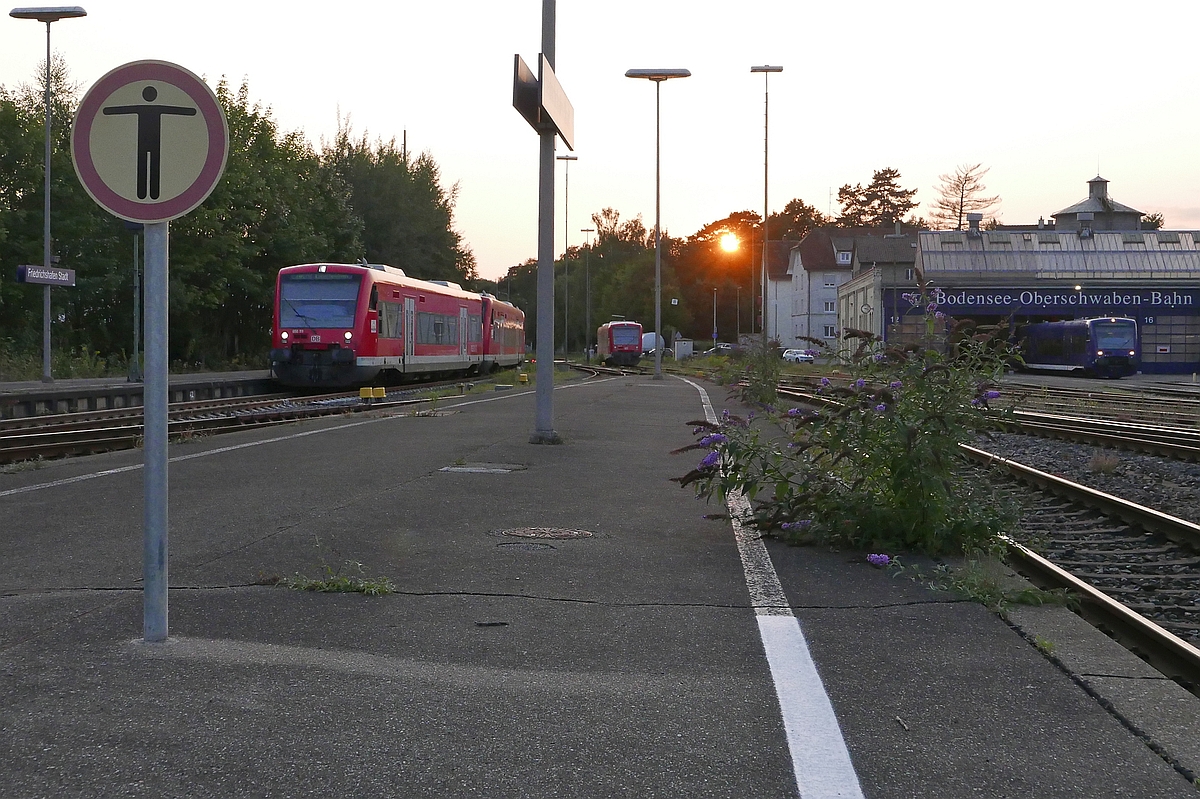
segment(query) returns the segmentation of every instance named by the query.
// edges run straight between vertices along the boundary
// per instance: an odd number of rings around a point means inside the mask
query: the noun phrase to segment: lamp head
[[[656,82],[660,82],[674,78],[685,78],[691,76],[690,70],[685,69],[630,69],[625,74],[626,77],[647,79]]]
[[[780,72],[784,71],[782,66],[761,65],[762,66],[751,66],[751,73],[765,73]]]
[[[578,156],[568,155],[562,155],[560,156],[556,156],[557,161],[558,160],[571,161],[578,160]]]
[[[88,13],[80,6],[56,6],[54,7],[32,7],[16,8],[11,11],[9,16],[20,19],[31,19],[43,22],[50,23],[61,19],[83,17]]]

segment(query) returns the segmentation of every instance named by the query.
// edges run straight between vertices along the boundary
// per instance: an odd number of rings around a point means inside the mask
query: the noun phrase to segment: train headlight
[[[352,335],[353,335],[351,331],[346,331],[344,335],[344,337],[346,341],[350,341],[352,339]]]
[[[287,341],[289,337],[289,333],[286,331],[282,331],[280,335],[282,340]]]
[[[1136,354],[1134,350],[1130,350],[1129,353],[1130,356],[1135,356],[1135,354]]]
[[[1104,356],[1104,351],[1102,350],[1097,350],[1097,356]]]

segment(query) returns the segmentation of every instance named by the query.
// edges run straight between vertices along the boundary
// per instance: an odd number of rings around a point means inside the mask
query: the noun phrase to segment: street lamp
[[[660,145],[660,90],[662,82],[673,78],[686,78],[692,74],[686,69],[630,69],[625,73],[625,77],[646,79],[654,82],[656,87],[656,199],[655,232],[655,362],[654,380],[662,380],[661,365],[662,347],[658,344],[661,337],[661,251],[660,228],[661,206],[660,198],[661,170]]]
[[[45,109],[44,204],[44,232],[43,265],[46,269],[51,268],[50,207],[51,161],[51,63],[50,24],[61,19],[86,16],[86,10],[77,6],[57,6],[53,7],[38,7],[16,8],[11,11],[9,16],[20,19],[32,19],[46,23]],[[45,284],[43,298],[43,382],[52,382],[51,365],[50,332],[51,304],[50,285]]]
[[[578,160],[578,156],[568,155],[556,156],[557,160],[565,161],[564,198],[564,359],[569,358],[569,274],[568,267],[569,237],[569,170],[570,162]]]
[[[585,350],[589,352],[588,361],[590,364],[590,344],[592,333],[591,327],[590,306],[590,251],[591,245],[590,240],[591,234],[596,231],[591,228],[585,228],[580,231],[586,233],[585,270]]]
[[[768,250],[768,225],[769,211],[768,188],[768,149],[769,119],[769,96],[767,88],[770,73],[784,71],[782,66],[761,65],[751,67],[751,73],[764,73],[764,204],[763,227],[762,282],[762,343],[765,352],[768,341],[767,318]]]

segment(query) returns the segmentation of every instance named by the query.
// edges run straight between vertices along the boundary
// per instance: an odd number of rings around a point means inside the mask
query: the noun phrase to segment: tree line
[[[298,131],[281,131],[269,110],[251,99],[246,82],[235,89],[222,79],[214,90],[230,124],[230,149],[224,176],[205,203],[171,225],[170,335],[171,359],[193,366],[266,366],[276,273],[285,265],[316,261],[389,263],[420,279],[452,281],[511,300],[527,313],[527,341],[536,340],[536,260],[513,266],[496,282],[479,278],[475,256],[453,224],[457,184],[444,188],[439,167],[428,151],[413,157],[392,140],[371,140],[341,119],[335,139],[316,148]],[[71,161],[68,128],[81,95],[60,58],[51,61],[54,130],[51,192],[53,252],[62,266],[76,270],[77,286],[53,292],[54,352],[104,359],[114,366],[127,363],[133,340],[133,256],[136,232],[98,207],[78,184]],[[763,229],[761,214],[746,210],[731,213],[682,238],[663,232],[663,328],[700,341],[710,339],[714,324],[722,341],[753,331],[759,326]],[[0,374],[7,355],[41,356],[42,293],[11,280],[16,265],[41,263],[44,137],[43,76],[32,84],[0,89],[0,265],[9,275],[0,281]],[[582,350],[602,322],[621,317],[652,324],[654,317],[654,239],[641,217],[623,218],[618,210],[605,207],[591,216],[593,232],[587,242],[573,246],[555,263],[556,349]],[[1000,198],[987,195],[982,165],[973,163],[940,177],[928,221],[915,215],[917,190],[902,186],[900,172],[891,166],[875,170],[869,183],[844,184],[838,191],[839,213],[827,215],[797,197],[767,219],[770,241],[799,241],[819,226],[963,228],[967,212],[993,213]],[[731,252],[721,242],[730,233],[740,241]]]
[[[300,132],[280,130],[269,109],[251,100],[247,83],[235,89],[222,79],[214,90],[228,120],[230,143],[225,175],[203,205],[171,224],[170,331],[171,359],[193,365],[263,367],[269,346],[275,276],[281,266],[316,261],[391,263],[418,277],[471,284],[477,280],[475,256],[452,224],[457,186],[444,189],[438,165],[429,153],[411,156],[392,141],[370,141],[366,133],[355,135],[349,122],[342,119],[335,139],[315,149]],[[50,73],[53,129],[51,171],[51,251],[60,266],[76,270],[76,287],[52,291],[53,352],[126,363],[132,350],[134,318],[133,268],[136,231],[95,204],[78,183],[71,160],[69,128],[81,95],[60,58],[53,58]],[[44,76],[32,85],[0,86],[0,268],[0,352],[8,359],[41,352],[42,293],[12,280],[17,264],[40,264],[43,258]]]

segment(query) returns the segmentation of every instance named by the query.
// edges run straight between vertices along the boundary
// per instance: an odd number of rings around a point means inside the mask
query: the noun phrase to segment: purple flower
[[[798,416],[802,414],[801,410],[797,408],[792,408],[787,411],[787,417],[794,417]]]
[[[868,554],[867,559],[870,564],[875,566],[882,567],[889,565],[890,559],[888,555],[884,554]]]
[[[936,302],[930,302],[926,307],[927,312],[932,314],[936,311],[938,306]]]
[[[821,377],[821,387],[828,387],[832,384],[828,377]]]
[[[854,385],[856,389],[862,389],[866,384],[865,379],[860,378],[855,381]]]
[[[938,320],[943,320],[947,317],[946,316],[943,312],[939,311],[937,311],[934,317]]]
[[[875,411],[882,414],[886,412],[887,408],[886,404],[881,403],[875,406]]]
[[[995,390],[988,390],[985,395],[985,399],[995,399],[1000,397],[1000,392]]]
[[[974,406],[979,406],[981,403],[980,399],[976,398],[971,400],[971,405]]]
[[[714,433],[704,437],[699,443],[703,446],[711,447],[728,441],[728,437],[719,433]]]
[[[812,524],[812,520],[808,519],[792,522],[786,522],[781,525],[782,529],[787,530],[805,530]]]
[[[882,353],[875,353],[873,356],[873,360],[876,362],[882,362],[886,356]]]
[[[714,450],[707,454],[699,464],[697,468],[702,470],[710,468],[714,466],[718,463],[720,456],[719,452]]]
[[[722,419],[726,421],[728,421],[730,417],[730,413],[728,409],[726,409],[722,411]]]
[[[898,380],[892,381],[889,385],[890,389],[896,390],[902,388],[902,382]]]

